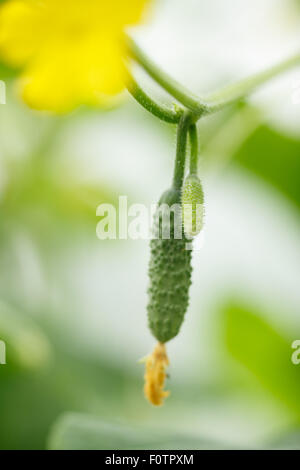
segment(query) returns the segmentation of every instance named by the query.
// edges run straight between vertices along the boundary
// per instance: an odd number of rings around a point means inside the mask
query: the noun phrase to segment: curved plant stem
[[[187,142],[187,136],[190,125],[191,125],[192,115],[191,113],[187,111],[182,116],[179,122],[177,132],[177,139],[176,156],[174,173],[173,180],[173,187],[177,189],[181,189],[183,181],[185,169],[186,150]]]
[[[178,109],[174,110],[156,102],[146,94],[133,77],[128,71],[128,79],[127,88],[129,92],[134,98],[138,103],[155,116],[162,120],[166,122],[175,124],[179,122],[184,110],[178,107]]]
[[[208,109],[210,113],[215,112],[233,103],[242,99],[248,95],[261,85],[280,74],[298,65],[300,66],[300,53],[294,56],[289,58],[266,70],[230,85],[222,88],[206,97]]]
[[[196,114],[200,116],[206,109],[206,104],[201,102],[199,98],[186,89],[180,84],[159,68],[142,50],[131,38],[128,38],[129,48],[131,53],[134,58],[155,81],[159,84],[171,95],[181,103]]]
[[[142,50],[133,40],[132,38],[128,38],[129,49],[133,57],[155,81],[182,104],[194,113],[195,120],[200,118],[202,115],[216,112],[231,104],[242,99],[251,93],[254,89],[280,74],[300,64],[300,52],[293,56],[264,71],[225,87],[205,97],[199,97],[185,88],[157,66]]]

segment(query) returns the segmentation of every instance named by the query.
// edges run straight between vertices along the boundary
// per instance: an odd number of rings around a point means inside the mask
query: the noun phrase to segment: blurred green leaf
[[[223,311],[225,340],[228,350],[233,357],[250,371],[258,380],[262,386],[294,414],[298,421],[300,418],[300,369],[292,363],[291,358],[292,352],[291,343],[295,338],[288,339],[265,321],[262,313],[234,302],[228,304]]]
[[[33,163],[22,165],[19,164],[15,171],[10,170],[11,178],[7,187],[0,206],[3,212],[10,217],[16,218],[19,222],[25,217],[24,223],[28,225],[29,219],[32,224],[36,223],[38,213],[43,220],[47,215],[58,220],[66,226],[72,222],[76,225],[89,222],[96,225],[96,208],[103,202],[112,202],[112,193],[103,183],[97,187],[94,185],[83,184],[75,180],[70,173],[67,178],[59,177],[55,175],[53,170],[43,162],[40,166],[38,161],[33,160]]]
[[[0,339],[5,342],[6,347],[7,361],[10,365],[14,365],[21,368],[28,369],[35,369],[43,367],[50,361],[52,355],[51,346],[47,338],[38,326],[28,317],[0,300]]]
[[[107,357],[93,359],[80,348],[68,331],[43,325],[43,331],[47,332],[47,336],[52,346],[53,358],[47,367],[29,369],[12,362],[12,356],[7,354],[7,364],[0,367],[0,449],[44,449],[46,445],[46,439],[51,425],[61,414],[71,409],[77,412],[99,413],[105,420],[122,416],[127,398],[128,388],[128,382],[140,394],[140,382],[125,369],[123,364],[117,367],[107,361]],[[24,327],[25,322],[21,318],[20,328]],[[9,343],[6,350],[11,351]],[[45,319],[45,311],[41,316]]]
[[[212,442],[178,434],[176,434],[172,431],[168,432],[163,432],[159,430],[148,430],[142,427],[127,426],[123,425],[104,422],[99,419],[91,417],[87,415],[71,413],[62,416],[53,427],[49,440],[49,448],[52,450],[104,450],[113,449],[117,450],[160,449],[198,449],[223,448],[222,444],[218,446]]]
[[[300,140],[286,136],[267,126],[261,126],[250,136],[236,152],[233,158],[243,166],[275,187],[300,208]]]

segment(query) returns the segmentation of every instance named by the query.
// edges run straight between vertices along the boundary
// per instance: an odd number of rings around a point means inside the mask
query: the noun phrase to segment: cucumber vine
[[[172,187],[161,196],[154,220],[154,237],[151,241],[151,255],[149,269],[150,284],[149,288],[148,317],[150,330],[158,342],[152,354],[145,358],[146,367],[144,392],[147,399],[154,405],[161,405],[170,393],[164,390],[166,375],[166,369],[169,364],[165,344],[178,334],[189,302],[189,289],[191,282],[191,240],[202,230],[204,213],[204,197],[201,183],[198,174],[198,143],[196,122],[200,119],[244,99],[257,88],[278,75],[295,66],[300,65],[300,53],[299,53],[264,71],[214,92],[205,97],[199,97],[185,88],[157,66],[131,38],[127,36],[127,44],[131,58],[141,66],[148,75],[170,95],[177,100],[172,108],[159,103],[147,94],[128,71],[128,90],[137,102],[156,117],[168,123],[177,125],[177,143]],[[174,214],[169,214],[169,238],[163,238],[165,208],[170,209],[175,207]],[[190,153],[188,174],[185,179],[187,139],[189,135],[190,141]],[[180,224],[179,238],[176,224]],[[177,213],[175,206],[179,206]]]

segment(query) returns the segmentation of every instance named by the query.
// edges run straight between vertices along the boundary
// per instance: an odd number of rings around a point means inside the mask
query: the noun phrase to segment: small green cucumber
[[[172,339],[178,334],[188,306],[189,298],[189,289],[191,282],[191,245],[185,236],[183,231],[181,213],[181,192],[177,189],[171,188],[163,194],[159,202],[157,211],[154,218],[154,237],[151,241],[151,254],[149,268],[150,285],[148,291],[149,297],[149,301],[147,309],[148,313],[149,326],[152,333],[159,342],[164,343]],[[169,230],[170,238],[164,238],[164,219],[165,210],[172,207],[179,208],[179,221],[176,216],[170,217]],[[188,243],[189,249],[186,248]]]
[[[183,221],[184,231],[187,237],[193,237],[199,234],[203,227],[204,219],[204,196],[202,186],[200,180],[196,174],[191,174],[186,177],[182,189],[182,195],[181,199],[182,205],[182,217]]]

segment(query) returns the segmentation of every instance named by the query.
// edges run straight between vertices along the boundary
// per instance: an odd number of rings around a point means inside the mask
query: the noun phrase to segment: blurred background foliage
[[[0,337],[7,345],[7,364],[0,367],[0,449],[78,448],[182,448],[299,447],[300,405],[300,367],[291,363],[291,343],[300,337],[300,243],[300,105],[292,104],[293,82],[300,78],[300,70],[295,70],[266,87],[247,101],[199,123],[201,146],[201,172],[206,194],[207,216],[202,248],[194,254],[194,280],[189,311],[181,334],[170,345],[171,370],[168,385],[173,394],[162,409],[154,409],[142,398],[143,369],[136,361],[152,348],[153,341],[146,327],[146,301],[148,246],[147,241],[101,241],[96,238],[96,207],[103,202],[117,205],[119,195],[128,195],[129,202],[154,203],[170,182],[174,149],[174,128],[157,121],[125,96],[121,107],[102,112],[85,108],[61,118],[29,111],[15,96],[13,79],[15,72],[0,63],[0,76],[7,84],[7,104],[0,107]],[[299,45],[300,2],[283,0],[238,2],[188,0],[189,8],[178,0],[158,1],[151,23],[138,32],[138,38],[149,53],[176,77],[197,91],[207,90],[261,68],[279,59]]]

